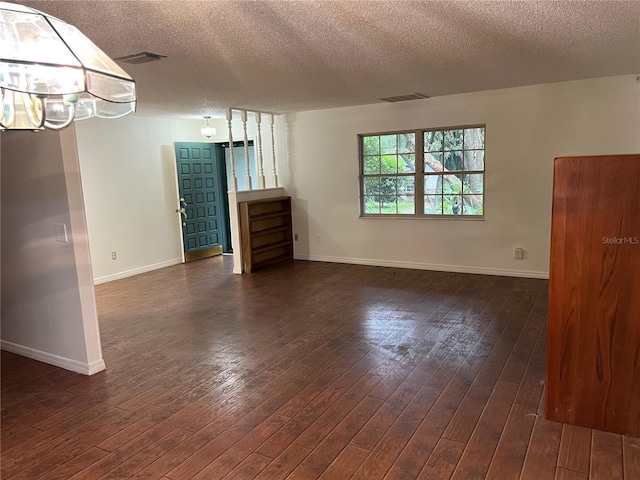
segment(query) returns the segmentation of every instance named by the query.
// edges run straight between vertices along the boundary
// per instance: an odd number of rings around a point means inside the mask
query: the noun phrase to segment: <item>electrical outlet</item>
[[[112,260],[116,260],[117,258],[116,252],[114,250],[112,253],[111,251],[111,256]]]
[[[315,236],[315,243],[319,244],[320,242],[320,236],[321,235],[317,234]]]
[[[294,241],[298,241],[298,234],[294,234]]]
[[[520,260],[524,259],[524,252],[523,248],[517,248],[516,247],[514,256],[516,260]]]
[[[66,224],[58,223],[54,223],[54,233],[55,241],[60,242],[68,242],[67,232],[66,228]]]

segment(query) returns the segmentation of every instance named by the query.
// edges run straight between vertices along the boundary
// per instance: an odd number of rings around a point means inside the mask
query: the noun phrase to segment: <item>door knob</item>
[[[183,217],[183,221],[181,225],[186,226],[187,215],[186,208],[188,204],[187,203],[184,198],[180,198],[179,203],[180,201],[180,208],[176,209],[176,213],[180,212]]]

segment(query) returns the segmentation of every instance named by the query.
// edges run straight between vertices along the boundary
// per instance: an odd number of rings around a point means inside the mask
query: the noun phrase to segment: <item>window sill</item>
[[[357,218],[362,219],[380,219],[403,220],[451,220],[474,221],[485,221],[485,215],[472,216],[450,215],[423,215],[419,216],[415,215],[394,215],[390,214],[384,215],[376,215],[372,214],[362,215],[362,214]]]

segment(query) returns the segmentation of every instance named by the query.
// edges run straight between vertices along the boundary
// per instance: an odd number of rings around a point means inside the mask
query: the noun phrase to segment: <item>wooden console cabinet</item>
[[[283,261],[293,259],[293,244],[291,206],[291,197],[276,197],[272,198],[243,202],[239,202],[239,209],[242,255],[243,271],[250,273],[260,268]]]
[[[640,435],[640,155],[618,155],[610,156],[555,158],[554,171],[548,322],[546,405],[546,414],[549,419],[623,434]]]

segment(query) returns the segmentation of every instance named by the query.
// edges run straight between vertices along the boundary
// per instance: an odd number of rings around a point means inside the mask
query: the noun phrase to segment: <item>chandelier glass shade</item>
[[[209,120],[212,116],[204,116],[206,123],[205,125],[201,127],[201,134],[207,138],[209,138],[214,135],[216,134],[216,129],[213,127],[209,125]]]
[[[16,129],[23,130],[62,129],[74,121],[92,117],[109,118],[118,118],[136,111],[136,90],[134,80],[110,58],[75,27],[37,10],[16,4],[0,2],[0,95],[2,109],[0,113],[0,130]]]

